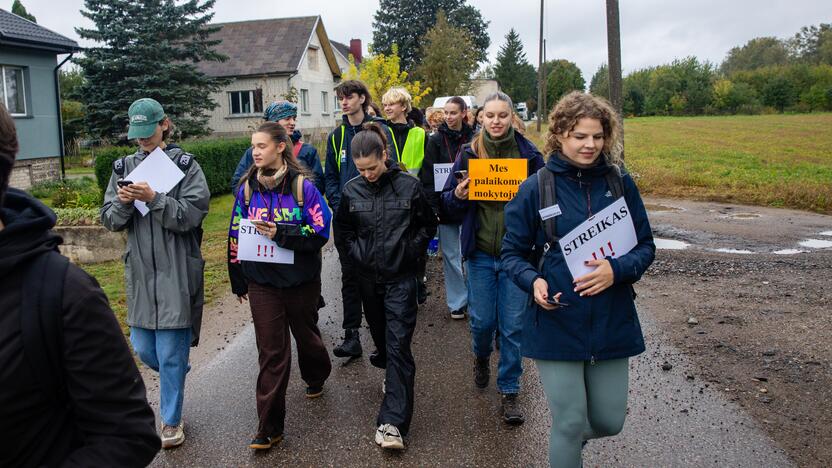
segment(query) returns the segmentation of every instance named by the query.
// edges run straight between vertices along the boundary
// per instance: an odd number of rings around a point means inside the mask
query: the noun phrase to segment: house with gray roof
[[[10,185],[20,188],[28,188],[34,181],[56,179],[60,176],[61,160],[63,151],[59,92],[57,74],[60,66],[57,61],[58,54],[70,54],[81,50],[76,42],[26,19],[0,9],[0,101],[10,113],[15,122],[20,148],[12,175]]]
[[[250,133],[261,121],[263,110],[271,101],[293,97],[298,103],[298,127],[309,137],[317,138],[327,133],[341,117],[338,101],[333,90],[348,67],[347,57],[335,47],[328,37],[320,16],[269,19],[213,24],[220,28],[211,38],[221,40],[214,50],[228,57],[226,62],[200,62],[195,64],[199,70],[210,76],[230,78],[230,83],[210,97],[220,105],[210,114],[208,125],[217,135],[237,135]]]

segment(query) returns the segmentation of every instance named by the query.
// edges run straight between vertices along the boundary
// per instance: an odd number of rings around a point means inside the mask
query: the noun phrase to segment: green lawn
[[[219,296],[229,291],[226,262],[226,245],[227,235],[233,201],[233,196],[229,194],[211,199],[210,211],[203,223],[204,235],[202,246],[203,255],[206,261],[205,274],[205,294],[206,306]],[[127,328],[125,321],[127,310],[125,292],[124,267],[122,261],[118,260],[92,265],[81,265],[87,272],[96,278],[104,290],[118,319],[126,334]]]
[[[625,119],[626,164],[629,170],[636,175],[640,191],[646,195],[729,202],[794,208],[832,214],[832,113],[817,114],[699,117],[650,117]],[[538,144],[542,139],[534,133],[532,124],[530,135]]]

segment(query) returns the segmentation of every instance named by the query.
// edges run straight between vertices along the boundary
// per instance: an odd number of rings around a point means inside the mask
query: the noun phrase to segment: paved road
[[[268,453],[254,453],[246,446],[256,426],[254,387],[257,371],[253,329],[246,308],[227,297],[207,313],[203,344],[193,354],[193,370],[188,379],[184,414],[188,439],[183,447],[159,454],[154,466],[545,466],[547,462],[549,415],[533,362],[524,362],[522,406],[527,418],[525,425],[512,429],[498,421],[499,397],[493,385],[481,392],[472,383],[468,324],[448,319],[441,289],[441,263],[433,260],[429,267],[432,296],[421,310],[413,345],[417,368],[416,409],[406,451],[398,454],[384,453],[372,440],[376,413],[381,400],[382,371],[371,367],[365,358],[345,366],[337,358],[323,398],[307,401],[295,358],[287,398],[286,440]],[[682,353],[665,343],[660,330],[651,322],[649,309],[639,308],[649,350],[632,361],[629,416],[623,433],[614,438],[590,442],[585,451],[585,466],[792,466],[783,451],[757,427],[754,421],[712,387],[698,380],[693,367]],[[323,293],[328,306],[322,310],[320,326],[330,350],[341,335],[337,252],[328,248],[324,254]],[[145,374],[153,407],[158,404],[158,386],[153,375]],[[372,349],[368,329],[361,332],[366,356]],[[665,359],[673,363],[672,371],[660,370]],[[642,288],[638,292],[644,297],[659,293]],[[492,359],[492,373],[497,361]]]

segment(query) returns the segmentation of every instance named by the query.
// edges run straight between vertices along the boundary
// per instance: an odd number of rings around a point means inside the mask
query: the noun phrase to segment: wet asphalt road
[[[344,366],[343,360],[333,357],[333,372],[326,385],[324,397],[307,401],[293,349],[293,367],[288,390],[285,440],[269,452],[255,453],[246,446],[257,424],[253,390],[258,370],[253,328],[245,310],[228,298],[206,314],[206,319],[223,310],[225,316],[246,317],[244,326],[215,352],[210,341],[198,348],[187,384],[184,414],[187,439],[182,447],[159,454],[153,466],[547,466],[550,417],[532,360],[525,360],[521,401],[527,422],[519,427],[507,427],[499,420],[499,397],[492,383],[486,390],[477,390],[472,383],[472,363],[467,322],[449,319],[441,286],[441,262],[437,258],[429,262],[429,284],[432,294],[420,311],[413,346],[417,366],[415,415],[404,453],[386,453],[373,443],[375,417],[382,398],[383,371],[370,366],[366,358],[372,348],[368,329],[361,330],[365,357]],[[615,438],[590,441],[585,450],[585,466],[792,466],[788,458],[738,406],[725,399],[718,390],[699,379],[685,355],[667,343],[643,306],[639,308],[648,351],[631,361],[629,415],[623,432]],[[330,352],[341,336],[340,279],[336,252],[328,246],[324,253],[323,294],[328,305],[322,310],[319,324]],[[145,372],[150,402],[157,409],[158,390],[155,378]],[[645,297],[660,293],[640,288],[638,293]],[[673,363],[670,372],[661,369],[664,360]],[[492,374],[496,373],[496,355],[492,357]]]

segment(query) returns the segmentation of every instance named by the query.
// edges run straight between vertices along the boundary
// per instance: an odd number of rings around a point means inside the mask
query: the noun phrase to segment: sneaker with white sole
[[[375,443],[385,449],[398,450],[402,450],[405,448],[403,440],[398,428],[390,424],[382,424],[377,428],[375,435]]]
[[[174,426],[166,425],[162,426],[161,435],[162,449],[169,449],[180,446],[185,441],[184,426],[184,422],[180,421],[178,425]]]

